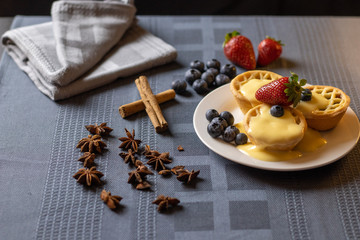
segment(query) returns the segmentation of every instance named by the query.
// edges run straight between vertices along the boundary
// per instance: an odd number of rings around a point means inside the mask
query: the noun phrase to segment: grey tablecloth
[[[117,109],[119,105],[133,101],[139,98],[134,82],[136,76],[122,79],[99,89],[56,103],[44,96],[6,54],[2,57],[0,72],[0,239],[360,239],[360,181],[359,146],[355,147],[349,154],[337,162],[322,168],[301,172],[273,172],[254,169],[236,164],[215,154],[204,146],[194,132],[192,121],[193,110],[202,98],[189,88],[190,96],[177,96],[176,100],[162,105],[164,115],[170,124],[170,132],[162,135],[156,134],[148,118],[144,112],[125,120],[120,117]],[[179,56],[177,62],[142,73],[148,76],[154,93],[169,89],[172,80],[182,77],[190,61],[196,59],[207,60],[215,57],[223,63],[227,62],[222,54],[221,45],[225,33],[236,29],[251,39],[256,46],[266,34],[281,39],[286,45],[281,59],[266,68],[283,75],[293,71],[317,84],[337,85],[352,97],[351,107],[356,113],[360,113],[359,91],[360,85],[360,50],[358,46],[360,18],[301,17],[150,17],[140,17],[138,24],[176,47]],[[164,178],[158,175],[150,176],[149,180],[153,186],[151,191],[138,191],[126,182],[130,169],[118,155],[119,136],[123,136],[125,127],[136,131],[137,136],[147,144],[160,151],[170,151],[174,165],[184,165],[191,169],[201,169],[200,178],[195,185],[187,186],[177,181],[174,177]],[[96,159],[98,169],[104,173],[105,188],[123,197],[121,210],[117,212],[110,211],[98,198],[102,187],[92,189],[84,188],[71,177],[81,166],[77,160],[81,153],[75,147],[78,140],[87,135],[84,124],[107,122],[114,130],[107,140],[108,151]],[[151,202],[159,193],[180,198],[182,208],[167,214],[159,214]],[[49,17],[16,17],[13,27],[49,21]],[[186,151],[178,152],[176,148],[181,144]]]

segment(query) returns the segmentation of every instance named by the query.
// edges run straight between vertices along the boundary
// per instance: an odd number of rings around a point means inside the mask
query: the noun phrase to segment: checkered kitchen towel
[[[41,92],[48,96],[53,100],[60,100],[90,90],[108,83],[120,77],[128,76],[171,61],[176,58],[176,50],[171,46],[140,27],[136,23],[135,16],[136,8],[128,0],[98,1],[78,1],[57,1],[53,3],[51,14],[52,22],[23,27],[8,31],[2,36],[2,42],[8,53],[22,70],[26,72]]]

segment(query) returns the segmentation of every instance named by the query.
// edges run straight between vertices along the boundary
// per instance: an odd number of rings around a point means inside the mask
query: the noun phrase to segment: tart
[[[335,127],[344,115],[350,103],[350,97],[341,90],[335,87],[330,86],[312,85],[303,87],[310,89],[312,93],[311,101],[301,101],[296,108],[297,110],[301,111],[306,119],[308,126],[319,131],[323,131],[331,129]]]
[[[303,138],[307,125],[305,118],[301,112],[291,107],[284,107],[284,115],[280,117],[275,117],[270,114],[271,105],[265,104],[260,104],[249,110],[245,115],[243,125],[248,137],[253,144],[267,150],[275,150],[284,151],[293,149]]]
[[[278,74],[269,71],[261,70],[252,70],[254,71],[249,71],[242,73],[238,75],[231,81],[230,86],[231,91],[234,96],[237,103],[243,113],[245,114],[252,108],[262,103],[255,98],[255,93],[259,88],[268,83],[272,81],[283,77]]]

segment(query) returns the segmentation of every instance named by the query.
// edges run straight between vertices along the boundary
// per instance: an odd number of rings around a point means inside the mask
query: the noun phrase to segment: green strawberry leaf
[[[301,79],[300,81],[300,85],[303,86],[305,85],[307,81],[305,80],[307,79]]]
[[[230,42],[230,39],[236,36],[240,35],[240,33],[236,31],[232,31],[234,32],[228,33],[225,35],[225,41],[224,41],[222,46],[224,47],[229,40]]]
[[[278,43],[279,45],[284,46],[286,45],[280,41],[282,40],[276,40],[276,39],[271,37],[267,35],[266,34],[266,38],[269,39],[270,39]]]
[[[300,102],[301,98],[301,94],[304,89],[301,87],[305,85],[307,81],[305,79],[301,79],[299,83],[298,79],[298,75],[293,72],[290,72],[291,74],[288,81],[290,82],[284,84],[287,88],[284,91],[286,95],[287,97],[288,95],[288,101],[293,103],[293,107],[296,107],[299,102]]]

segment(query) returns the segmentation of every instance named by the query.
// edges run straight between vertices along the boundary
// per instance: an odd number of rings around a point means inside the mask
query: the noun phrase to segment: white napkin
[[[120,77],[125,77],[174,60],[177,54],[174,48],[160,39],[138,26],[134,20],[136,9],[132,4],[124,1],[58,1],[53,3],[52,10],[52,22],[18,28],[6,32],[2,37],[2,42],[9,54],[21,69],[25,71],[39,89],[53,100],[64,99],[106,84]]]

